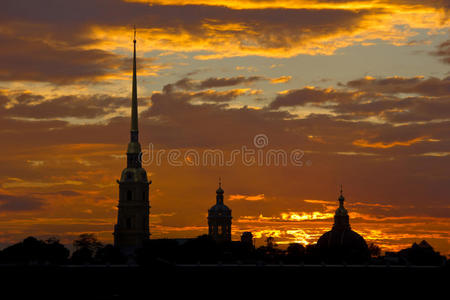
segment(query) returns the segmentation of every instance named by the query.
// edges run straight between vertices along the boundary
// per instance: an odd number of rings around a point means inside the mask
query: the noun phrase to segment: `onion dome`
[[[219,186],[217,190],[216,191],[216,204],[212,207],[211,207],[210,211],[215,212],[231,212],[231,210],[223,203],[224,197],[224,191],[221,186],[221,180],[219,177]]]

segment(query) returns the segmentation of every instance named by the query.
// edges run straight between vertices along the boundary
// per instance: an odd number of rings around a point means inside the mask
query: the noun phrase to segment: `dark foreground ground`
[[[26,266],[0,266],[0,300],[2,295],[8,295],[5,299],[158,299],[171,299],[178,297],[186,299],[209,298],[213,299],[225,296],[238,299],[245,298],[276,298],[302,298],[311,293],[317,296],[340,295],[337,299],[346,298],[364,298],[371,296],[385,297],[395,291],[406,297],[426,293],[428,299],[435,299],[434,295],[449,295],[450,287],[450,269],[446,267],[363,266],[307,266],[269,265],[263,266],[251,265],[247,266],[229,265],[185,265],[166,267],[109,266],[70,266],[58,267]]]

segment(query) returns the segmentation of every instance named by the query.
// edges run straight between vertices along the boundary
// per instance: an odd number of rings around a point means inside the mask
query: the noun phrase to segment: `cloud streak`
[[[33,211],[38,210],[42,208],[44,204],[43,199],[31,196],[20,196],[16,195],[0,194],[0,209],[4,211],[14,212],[27,211]]]

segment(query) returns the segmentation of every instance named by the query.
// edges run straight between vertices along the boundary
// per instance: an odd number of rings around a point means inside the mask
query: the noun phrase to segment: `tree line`
[[[297,243],[290,243],[286,249],[280,249],[273,237],[267,237],[265,245],[256,248],[251,241],[217,243],[207,235],[203,235],[196,238],[183,240],[165,239],[148,240],[141,249],[137,249],[131,263],[136,263],[143,266],[152,265],[201,264],[317,264],[327,263],[348,264],[356,263],[361,264],[371,264],[384,263],[380,247],[374,244],[369,245],[369,257],[364,261],[328,261],[323,257],[314,244],[304,245]],[[41,240],[34,237],[29,237],[20,242],[6,248],[0,251],[0,264],[39,265],[85,265],[92,264],[99,265],[122,264],[130,263],[130,258],[123,255],[120,250],[110,244],[103,245],[93,234],[82,234],[73,241],[73,253],[56,238]],[[410,247],[395,253],[395,263],[400,264],[427,265],[441,265],[445,259],[426,242],[422,241],[419,245],[415,243]]]

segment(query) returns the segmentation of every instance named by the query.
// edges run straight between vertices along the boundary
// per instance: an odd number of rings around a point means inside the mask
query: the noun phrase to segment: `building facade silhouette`
[[[231,210],[224,203],[224,191],[221,186],[221,182],[219,178],[219,187],[216,191],[216,204],[208,210],[208,218],[209,236],[218,242],[231,241],[231,227],[232,219]]]
[[[119,248],[122,252],[131,254],[136,249],[141,247],[145,241],[149,239],[150,234],[149,229],[149,212],[150,208],[149,201],[149,184],[152,182],[148,180],[146,171],[141,164],[141,147],[139,142],[138,119],[137,85],[136,64],[136,35],[134,39],[132,92],[131,111],[131,120],[130,141],[126,152],[127,160],[127,167],[122,171],[120,180],[116,180],[119,186],[119,198],[117,223],[114,227],[114,245]]]
[[[348,212],[344,206],[344,198],[341,185],[340,195],[338,199],[339,201],[339,207],[336,209],[334,219],[334,224],[331,231],[327,232],[320,237],[317,243],[317,247],[321,256],[325,261],[332,262],[362,262],[368,259],[369,252],[367,244],[363,237],[351,229]]]

